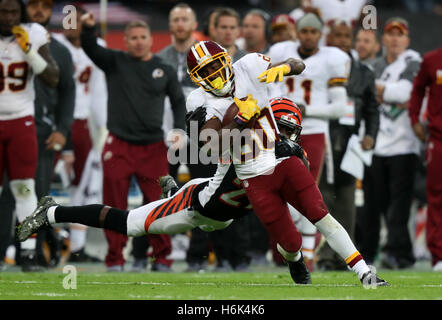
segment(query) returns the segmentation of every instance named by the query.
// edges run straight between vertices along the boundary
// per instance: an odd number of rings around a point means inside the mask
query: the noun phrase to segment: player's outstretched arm
[[[277,82],[281,82],[284,76],[299,75],[305,68],[305,64],[301,60],[290,58],[286,60],[275,64],[270,64],[268,69],[259,75],[258,78],[262,82],[270,83]]]

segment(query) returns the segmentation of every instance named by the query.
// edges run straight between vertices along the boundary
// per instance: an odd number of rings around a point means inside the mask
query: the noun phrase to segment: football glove
[[[12,32],[15,36],[18,44],[23,51],[23,52],[28,53],[31,47],[31,44],[29,40],[29,37],[28,32],[21,26],[17,25],[12,28]]]
[[[288,74],[291,70],[291,68],[288,64],[284,64],[268,69],[260,74],[258,77],[259,80],[260,78],[260,82],[272,83],[277,81],[280,82],[283,80],[283,76]]]
[[[286,137],[282,135],[279,135],[280,139],[280,141],[276,143],[275,148],[275,154],[277,158],[296,156],[301,159],[304,159],[304,151],[302,147],[298,144],[294,142]]]
[[[260,108],[257,104],[257,100],[253,98],[251,94],[249,94],[247,98],[248,99],[244,101],[239,99],[235,97],[234,100],[236,104],[238,107],[239,111],[236,117],[238,117],[239,118],[241,122],[246,123],[254,116],[259,116],[260,112]]]
[[[186,132],[189,137],[190,137],[190,123],[193,122],[197,122],[197,124],[198,134],[206,121],[206,113],[207,115],[206,108],[205,108],[201,106],[192,111],[188,112],[185,117],[186,128]]]

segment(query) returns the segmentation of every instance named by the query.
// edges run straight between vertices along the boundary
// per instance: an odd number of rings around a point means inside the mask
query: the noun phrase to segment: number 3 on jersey
[[[6,67],[0,62],[0,94],[6,89],[8,89],[12,92],[16,92],[20,91],[25,90],[28,73],[28,63],[24,62],[11,63]],[[6,78],[13,79],[7,85]]]
[[[304,90],[304,102],[308,105],[310,104],[311,98],[312,80],[306,79],[301,82],[301,86]],[[292,94],[295,90],[295,78],[291,77],[290,77],[286,79],[286,84],[288,88],[288,92]]]

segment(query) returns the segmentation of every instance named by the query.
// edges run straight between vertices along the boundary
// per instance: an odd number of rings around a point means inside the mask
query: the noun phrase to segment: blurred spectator
[[[289,15],[283,14],[275,16],[272,20],[270,27],[271,31],[271,44],[279,42],[291,40],[296,42],[296,29],[295,22]]]
[[[417,162],[420,146],[418,139],[414,135],[406,108],[411,94],[413,80],[418,70],[421,59],[420,54],[408,48],[410,40],[408,22],[401,18],[391,18],[386,22],[382,40],[385,47],[385,56],[379,58],[373,63],[376,79],[376,85],[377,99],[380,104],[380,123],[372,164],[365,173],[364,180],[364,208],[358,218],[360,227],[361,251],[367,261],[373,263],[378,250],[381,214],[384,214],[387,230],[387,238],[381,259],[381,265],[393,269],[411,267],[415,261],[408,226]]]
[[[0,183],[4,182],[3,178],[7,175],[9,182],[9,193],[4,194],[2,210],[14,208],[19,222],[23,221],[37,207],[37,192],[43,192],[50,182],[45,171],[48,159],[53,159],[55,152],[61,150],[66,140],[66,136],[72,122],[73,98],[72,61],[68,51],[58,43],[51,43],[49,34],[45,28],[51,15],[52,1],[30,1],[29,5],[44,6],[45,12],[36,23],[29,24],[28,15],[22,1],[7,0],[0,2],[0,45],[5,48],[0,57],[0,64],[2,71],[10,70],[5,78],[1,77],[2,88],[0,95],[0,117],[2,129],[0,137],[1,142]],[[17,259],[23,271],[39,271],[49,263],[43,259],[41,246],[47,235],[56,245],[54,229],[45,229],[38,242],[34,236],[20,244],[20,254]],[[56,250],[51,245],[51,253],[54,258],[53,265],[58,263]],[[9,237],[11,224],[1,220],[6,226],[5,231]],[[56,64],[61,62],[65,64],[64,75]],[[67,94],[59,100],[57,94]],[[44,110],[50,116],[44,120]],[[48,164],[52,173],[52,163]],[[42,124],[45,120],[51,124]],[[63,110],[67,114],[60,114]]]
[[[162,49],[157,56],[163,59],[164,63],[169,64],[175,71],[185,97],[196,87],[190,78],[187,72],[186,56],[188,51],[193,44],[197,41],[193,35],[198,25],[194,10],[188,5],[184,3],[179,3],[172,8],[169,13],[169,29],[172,36],[172,44]],[[152,238],[158,237],[158,235],[148,235],[134,238],[132,242],[133,248],[132,253],[134,257],[134,262],[131,270],[135,272],[140,272],[145,270],[147,266],[147,258],[146,253],[150,244],[156,245],[156,241],[148,241]],[[167,96],[164,103],[163,129],[166,137],[167,144],[167,135],[174,127],[173,111],[170,100]],[[188,169],[186,164],[169,165],[169,169],[172,175],[177,177],[177,180],[184,184],[187,180],[182,180],[177,168]]]
[[[290,14],[295,21],[296,21],[305,14],[310,12],[313,13],[318,14],[324,23],[323,33],[320,44],[322,45],[326,45],[326,38],[329,32],[331,26],[335,20],[344,20],[355,29],[360,19],[362,8],[369,1],[365,0],[309,0],[307,1],[302,1],[301,6],[301,10],[297,9],[293,10]]]
[[[369,30],[361,29],[356,33],[355,49],[357,53],[358,57],[361,62],[366,64],[371,65],[376,58],[378,53],[380,50],[380,43],[377,34],[376,30]]]
[[[218,12],[218,11],[222,9],[224,7],[214,7],[209,10],[205,13],[203,17],[204,21],[203,26],[203,32],[206,37],[211,40],[216,41],[215,28],[215,19]]]
[[[240,48],[250,53],[252,52],[265,53],[267,52],[270,46],[270,30],[271,16],[266,12],[262,10],[258,9],[252,9],[246,13],[242,21],[242,33],[243,39],[238,39],[237,44]]]
[[[442,271],[442,170],[441,166],[442,160],[442,47],[426,54],[423,59],[419,72],[414,80],[410,101],[409,114],[413,130],[415,134],[423,143],[427,143],[426,160],[427,171],[426,178],[426,189],[428,208],[427,213],[426,234],[427,246],[431,253],[432,257],[432,265],[434,271]],[[427,112],[428,125],[426,129],[424,124],[419,120],[423,101],[428,89]]]
[[[106,125],[107,93],[106,82],[104,74],[89,58],[81,47],[81,25],[80,16],[86,11],[76,4],[77,14],[77,29],[63,29],[63,34],[53,34],[55,38],[68,48],[73,59],[75,71],[74,75],[76,92],[74,115],[74,120],[71,137],[74,156],[73,168],[75,177],[72,183],[71,198],[70,205],[83,205],[102,202],[102,175],[100,154],[107,134]],[[97,258],[90,256],[85,252],[87,227],[79,224],[73,224],[70,228],[70,245],[71,255],[68,262],[99,262]],[[105,46],[104,40],[98,39],[100,45]]]
[[[152,40],[149,26],[143,21],[130,21],[125,30],[125,40],[128,52],[107,49],[98,45],[95,33],[95,21],[91,13],[82,16],[83,28],[81,36],[82,47],[94,63],[105,72],[108,90],[108,116],[107,125],[109,133],[102,155],[103,163],[103,202],[121,209],[126,209],[130,179],[134,175],[143,194],[144,201],[150,202],[158,199],[162,191],[158,183],[159,177],[167,174],[169,170],[166,147],[162,127],[164,108],[164,99],[167,94],[170,98],[174,117],[174,128],[184,129],[185,101],[175,70],[150,51]],[[122,252],[128,237],[109,230],[104,230],[109,245],[106,260],[107,271],[122,271],[125,261]],[[165,258],[171,253],[170,235],[158,235],[148,239],[154,249],[152,270],[170,270],[171,261]],[[183,142],[183,137],[176,137]]]
[[[353,135],[358,135],[361,120],[365,122],[365,132],[361,144],[362,150],[372,150],[374,146],[379,124],[379,113],[377,107],[374,73],[366,66],[353,58],[351,51],[353,39],[353,29],[344,21],[336,21],[331,28],[328,38],[328,42],[331,46],[335,46],[347,53],[351,60],[350,73],[346,87],[349,99],[354,108],[354,124],[343,124],[338,120],[329,120],[329,131],[332,149],[334,176],[334,184],[327,183],[324,175],[321,180],[320,188],[327,206],[353,239],[356,213],[355,198],[356,178],[340,169],[340,165],[345,153],[349,139]],[[318,252],[319,259],[317,263],[320,270],[346,270],[346,264],[330,247],[326,242]]]

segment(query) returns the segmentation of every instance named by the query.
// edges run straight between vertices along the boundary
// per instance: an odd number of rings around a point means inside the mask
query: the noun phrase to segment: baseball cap
[[[387,32],[394,28],[398,28],[403,34],[408,35],[409,31],[409,27],[408,23],[405,19],[398,17],[395,17],[388,19],[384,27],[384,32]]]
[[[271,22],[270,28],[273,30],[290,24],[294,25],[296,24],[293,18],[286,14],[279,14],[274,17]]]

